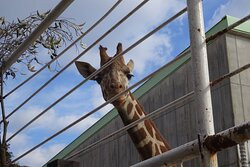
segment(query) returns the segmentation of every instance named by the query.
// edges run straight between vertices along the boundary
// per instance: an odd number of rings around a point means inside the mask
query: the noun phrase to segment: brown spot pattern
[[[141,108],[137,103],[136,106],[135,106],[137,111],[140,116],[141,116],[143,112]]]
[[[160,149],[162,153],[167,151],[167,148],[163,146],[160,146]]]
[[[171,149],[170,145],[167,143],[161,135],[160,132],[156,129],[155,128],[156,132],[156,138],[158,141],[162,141],[164,143],[166,151]],[[162,149],[161,148],[161,150],[162,150]],[[165,151],[164,150],[164,152],[165,152]]]
[[[131,129],[130,128],[129,133],[132,139],[135,144],[139,144],[142,140],[146,138],[147,135],[144,129],[142,128],[140,128],[140,129],[134,132],[133,133],[133,129]]]
[[[150,142],[143,147],[136,148],[138,149],[138,150],[141,154],[142,159],[144,160],[149,158],[152,157],[152,142]]]
[[[132,119],[132,122],[138,120],[140,117],[136,114],[138,113],[135,113]]]
[[[162,141],[162,137],[157,133],[156,134],[156,138],[157,140]]]
[[[152,130],[153,126],[152,128],[151,123],[149,120],[145,120],[144,123],[146,127],[147,130],[152,137],[154,137],[153,134],[153,128]]]
[[[126,101],[125,100],[121,102],[122,107],[124,104],[125,106]]]

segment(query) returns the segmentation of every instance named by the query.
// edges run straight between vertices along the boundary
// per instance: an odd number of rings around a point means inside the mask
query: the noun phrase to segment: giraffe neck
[[[150,120],[146,120],[142,122],[141,122],[136,126],[128,130],[128,132],[141,157],[144,160],[149,158],[160,154],[170,149],[170,147],[164,140],[164,139],[157,129],[154,123]],[[116,107],[123,122],[126,125],[139,119],[143,117],[145,117],[146,114],[141,106],[133,96],[130,92],[127,97],[124,101],[120,102],[115,102],[112,104]]]

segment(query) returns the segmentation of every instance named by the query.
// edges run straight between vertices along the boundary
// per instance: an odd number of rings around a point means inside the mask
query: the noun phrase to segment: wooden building
[[[134,92],[135,97],[137,97],[147,112],[151,112],[168,103],[188,93],[193,90],[193,79],[191,62],[190,60],[191,56],[186,50],[175,59],[166,65],[164,69],[145,83]],[[216,133],[223,130],[246,121],[250,121],[250,71],[249,69],[212,87],[212,99],[215,127]],[[246,22],[233,30],[208,43],[208,53],[210,77],[211,81],[250,62],[250,22]],[[127,133],[123,133],[121,136],[112,138],[107,142],[71,158],[70,160],[78,162],[80,167],[127,167],[140,161],[139,156]],[[159,129],[172,147],[176,147],[190,141],[197,139],[195,107],[193,100],[189,100],[180,105],[170,109],[158,116],[154,119]],[[118,115],[117,111],[113,109],[95,124],[87,130],[52,159],[48,163],[57,159],[65,159],[72,154],[98,140],[123,127],[122,121]],[[241,159],[239,146],[235,146],[218,153],[219,167],[239,167]],[[205,34],[208,36],[212,35],[238,20],[230,16],[226,16]],[[199,163],[198,158],[184,163],[184,167],[198,167]],[[248,157],[250,145],[245,144]]]

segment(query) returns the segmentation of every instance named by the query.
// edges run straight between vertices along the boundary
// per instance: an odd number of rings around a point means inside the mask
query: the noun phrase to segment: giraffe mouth
[[[126,100],[126,99],[128,95],[129,94],[124,94],[120,96],[113,101],[115,102],[119,102],[120,103]],[[113,97],[118,94],[113,94],[115,95],[111,97]]]

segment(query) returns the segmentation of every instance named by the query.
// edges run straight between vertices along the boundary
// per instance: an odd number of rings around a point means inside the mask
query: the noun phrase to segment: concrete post
[[[200,143],[203,143],[205,136],[214,134],[214,127],[212,107],[210,87],[209,84],[209,75],[207,54],[206,41],[204,27],[203,15],[202,6],[202,0],[187,0],[188,16],[189,23],[190,41],[190,45],[192,57],[193,76],[194,76],[195,97],[197,121],[197,129],[199,136]],[[217,158],[216,154],[211,155],[206,148],[201,145],[200,148],[202,166],[207,167],[217,167]]]

